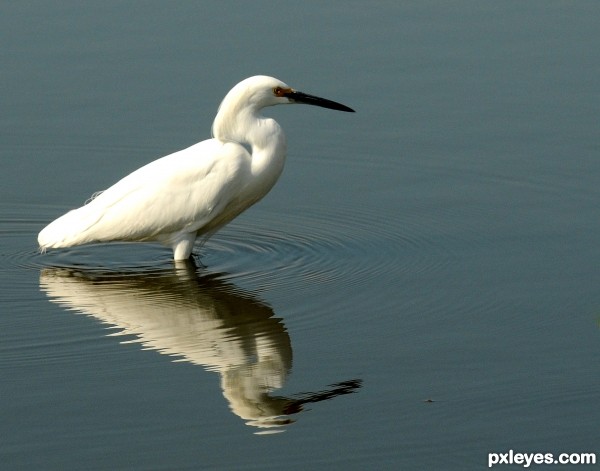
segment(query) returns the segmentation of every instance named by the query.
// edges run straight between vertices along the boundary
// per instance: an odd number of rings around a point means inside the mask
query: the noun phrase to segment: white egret
[[[254,76],[240,82],[227,94],[220,105],[212,127],[213,138],[153,161],[128,175],[81,207],[70,211],[46,226],[38,235],[40,250],[114,241],[144,242],[156,241],[172,247],[174,260],[183,260],[190,257],[196,238],[206,240],[219,229],[267,194],[276,182],[283,169],[286,153],[286,141],[284,133],[276,121],[260,114],[261,108],[280,104],[303,103],[348,112],[355,111],[345,105],[297,91],[275,78],[266,76]]]

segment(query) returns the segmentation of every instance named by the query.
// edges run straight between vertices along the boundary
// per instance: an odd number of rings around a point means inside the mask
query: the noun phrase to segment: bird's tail
[[[93,214],[86,205],[83,207],[70,211],[52,222],[41,231],[38,236],[38,242],[41,250],[43,253],[46,249],[68,247],[94,242],[94,238],[90,236],[88,229],[98,221],[98,216]]]

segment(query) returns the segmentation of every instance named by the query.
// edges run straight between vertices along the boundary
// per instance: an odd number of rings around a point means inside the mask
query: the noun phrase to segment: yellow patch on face
[[[285,88],[281,87],[277,86],[279,87],[274,87],[273,90],[274,95],[278,97],[283,97],[292,92],[293,90],[290,88]]]

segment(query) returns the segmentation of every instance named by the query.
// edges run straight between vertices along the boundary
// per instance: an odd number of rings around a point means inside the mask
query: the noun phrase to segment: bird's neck
[[[256,176],[260,176],[266,186],[270,189],[279,177],[283,169],[285,161],[287,149],[286,138],[284,133],[276,121],[269,118],[260,118],[255,127],[252,139],[248,141],[252,149],[252,173]]]
[[[276,121],[270,118],[266,118],[251,108],[243,108],[235,110],[226,110],[220,109],[213,124],[212,133],[215,138],[224,142],[235,142],[250,148],[252,157],[252,173],[256,175],[262,175],[276,179],[282,171],[287,149],[285,135]],[[231,120],[231,116],[236,117]]]

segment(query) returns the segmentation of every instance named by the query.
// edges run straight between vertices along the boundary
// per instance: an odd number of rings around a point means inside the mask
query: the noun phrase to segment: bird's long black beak
[[[336,110],[347,112],[354,112],[356,111],[344,105],[337,102],[315,96],[301,92],[292,90],[284,94],[286,97],[293,101],[297,103],[302,103],[326,108]]]

